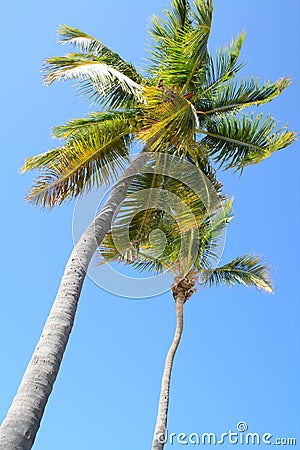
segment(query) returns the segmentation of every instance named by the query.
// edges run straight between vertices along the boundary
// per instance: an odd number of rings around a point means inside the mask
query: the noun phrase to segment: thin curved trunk
[[[163,449],[167,439],[167,420],[169,401],[170,382],[174,358],[179,345],[183,329],[183,314],[184,304],[186,300],[185,294],[181,292],[174,296],[175,300],[176,318],[176,328],[173,340],[168,352],[165,363],[163,375],[161,384],[161,388],[157,418],[152,445],[152,450],[161,450]]]
[[[80,238],[73,250],[66,266],[56,298],[37,345],[23,377],[17,393],[3,422],[0,429],[0,450],[28,450],[32,448],[46,405],[56,379],[72,328],[82,287],[90,261],[95,251],[110,228],[115,212],[125,197],[129,186],[135,175],[142,169],[149,158],[149,154],[145,153],[150,147],[150,142],[128,168],[113,189],[104,207]]]

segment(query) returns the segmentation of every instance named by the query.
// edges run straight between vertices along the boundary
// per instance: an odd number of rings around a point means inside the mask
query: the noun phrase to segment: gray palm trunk
[[[183,329],[183,316],[184,304],[186,300],[186,295],[182,291],[175,294],[173,293],[175,301],[176,317],[176,328],[173,340],[166,357],[162,379],[157,418],[152,445],[152,450],[163,450],[165,444],[167,439],[167,420],[169,401],[169,395],[171,376],[174,358],[179,345]]]
[[[102,210],[82,235],[73,250],[66,266],[57,295],[41,336],[26,370],[16,395],[6,416],[0,428],[0,450],[28,450],[32,448],[49,397],[54,385],[73,325],[82,287],[92,256],[111,226],[114,214],[125,197],[129,186],[135,175],[140,172],[149,158],[149,154],[143,153],[152,146],[150,142],[128,168],[115,186]]]

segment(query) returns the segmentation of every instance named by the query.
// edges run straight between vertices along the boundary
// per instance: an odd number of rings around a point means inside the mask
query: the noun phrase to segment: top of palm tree
[[[243,113],[244,109],[269,102],[279,95],[290,83],[289,78],[282,78],[274,82],[266,81],[260,84],[257,78],[242,79],[237,76],[243,64],[238,60],[245,36],[243,32],[212,56],[208,48],[213,8],[211,0],[194,0],[193,5],[185,0],[172,0],[169,10],[164,11],[164,17],[153,16],[150,34],[152,38],[147,66],[142,75],[133,65],[95,38],[75,28],[62,24],[58,31],[59,44],[74,46],[74,51],[65,55],[47,58],[45,62],[45,82],[48,86],[55,81],[75,79],[80,92],[96,104],[96,111],[82,119],[71,119],[68,123],[54,128],[52,136],[64,140],[60,147],[29,158],[25,162],[23,171],[36,170],[40,172],[28,194],[27,200],[36,205],[50,208],[76,196],[96,185],[109,181],[129,155],[132,141],[151,144],[150,151],[175,153],[194,162],[209,175],[219,167],[241,172],[247,165],[258,163],[275,152],[293,143],[296,138],[295,134],[278,125],[273,117]]]

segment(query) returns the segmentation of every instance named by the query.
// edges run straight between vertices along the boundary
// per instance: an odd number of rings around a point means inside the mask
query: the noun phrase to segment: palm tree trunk
[[[150,142],[128,168],[113,189],[105,205],[102,210],[83,234],[75,246],[67,263],[56,298],[37,345],[23,377],[17,393],[3,422],[0,429],[0,450],[28,450],[32,448],[46,405],[56,379],[72,328],[82,287],[90,261],[96,249],[110,228],[114,214],[126,195],[129,186],[134,177],[143,167],[149,158],[149,154],[145,153],[150,147]]]
[[[169,400],[169,394],[171,375],[175,355],[179,345],[183,329],[183,311],[186,298],[183,292],[180,292],[174,296],[175,300],[176,318],[177,323],[173,341],[170,347],[166,358],[162,380],[157,418],[152,445],[152,450],[163,450],[167,437],[167,420]]]

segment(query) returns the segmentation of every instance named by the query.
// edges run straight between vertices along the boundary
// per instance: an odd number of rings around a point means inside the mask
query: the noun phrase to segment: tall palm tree
[[[98,109],[84,118],[74,119],[53,129],[53,136],[64,140],[61,146],[26,160],[23,171],[38,170],[39,174],[28,194],[27,200],[35,205],[50,208],[79,195],[95,186],[111,181],[129,158],[131,143],[136,142],[141,146],[141,153],[116,184],[104,208],[84,233],[76,245],[67,264],[53,307],[15,398],[0,429],[0,449],[31,449],[49,396],[54,384],[73,324],[82,286],[91,257],[110,228],[113,215],[125,197],[129,185],[148,159],[148,152],[170,152],[194,161],[212,180],[217,167],[242,171],[245,166],[258,163],[276,151],[289,145],[296,139],[294,133],[278,127],[274,118],[243,114],[243,109],[271,101],[289,85],[289,78],[260,84],[256,78],[241,80],[236,76],[242,65],[238,60],[244,37],[243,33],[212,57],[207,46],[210,32],[213,8],[211,0],[195,0],[192,8],[187,0],[173,0],[164,20],[154,16],[151,34],[152,42],[149,53],[149,62],[143,74],[98,40],[77,29],[64,25],[58,31],[60,43],[75,46],[76,51],[67,55],[48,58],[45,65],[45,83],[50,84],[55,81],[77,79],[80,92],[94,102]]]
[[[155,191],[156,198],[151,208],[151,215],[156,217],[141,239],[140,223],[149,211],[140,213],[140,208],[136,208],[137,214],[132,218],[131,207],[133,200],[139,201],[138,193],[142,186],[154,184],[155,174],[143,173],[138,176],[141,180],[129,187],[130,197],[126,199],[117,216],[111,232],[107,234],[100,247],[101,263],[114,262],[120,262],[131,265],[141,271],[146,270],[158,273],[164,270],[173,275],[174,281],[171,287],[172,294],[175,302],[176,318],[176,327],[173,339],[166,357],[161,384],[157,417],[152,446],[152,450],[163,450],[167,437],[167,421],[169,402],[170,384],[174,358],[179,345],[183,330],[184,304],[197,291],[197,284],[200,280],[203,287],[223,284],[231,286],[235,284],[242,284],[248,287],[254,287],[269,293],[273,292],[268,266],[264,264],[260,258],[254,255],[248,255],[240,256],[222,266],[217,267],[218,257],[217,247],[223,232],[233,217],[231,206],[232,202],[213,203],[207,208],[200,196],[183,183],[174,182],[169,176],[163,176],[160,192]],[[131,242],[136,243],[134,253],[131,246],[126,248],[126,238],[123,242],[120,238],[124,232],[123,225],[128,216],[130,221],[129,233]],[[151,239],[151,233],[158,229],[164,234],[164,239],[156,240]],[[169,193],[175,194],[180,201],[172,202],[172,196],[163,194],[165,190]],[[189,178],[195,175],[188,170]]]

